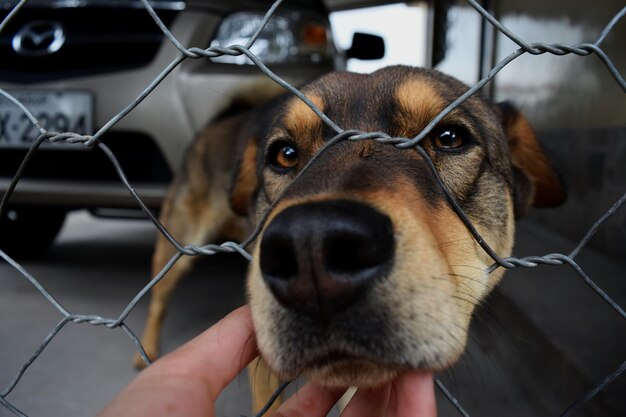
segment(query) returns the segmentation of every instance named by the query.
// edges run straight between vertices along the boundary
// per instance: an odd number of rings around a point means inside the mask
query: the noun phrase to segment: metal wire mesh
[[[383,132],[365,132],[343,129],[330,119],[297,89],[274,73],[251,52],[250,48],[283,0],[274,1],[259,27],[245,45],[232,45],[228,47],[186,48],[167,29],[147,0],[141,0],[144,7],[165,35],[180,53],[144,90],[139,96],[112,118],[93,135],[81,135],[71,132],[56,132],[45,129],[31,112],[18,100],[6,91],[0,89],[0,94],[15,104],[38,130],[40,134],[28,151],[0,203],[0,215],[5,211],[12,194],[26,167],[42,143],[63,141],[99,148],[110,161],[120,180],[157,229],[178,251],[160,272],[140,291],[117,317],[111,318],[73,313],[61,305],[38,280],[7,254],[0,250],[0,256],[36,288],[46,300],[64,316],[49,333],[41,345],[22,366],[9,384],[0,394],[0,406],[18,416],[26,415],[8,401],[8,397],[19,383],[25,373],[62,329],[69,323],[87,323],[92,325],[123,329],[148,364],[149,360],[136,334],[125,324],[125,320],[138,303],[165,275],[182,256],[208,256],[221,252],[236,252],[249,261],[251,257],[245,247],[256,238],[267,219],[267,215],[280,199],[279,197],[260,220],[254,232],[243,243],[227,242],[202,246],[181,245],[156,218],[133,189],[114,153],[100,140],[101,136],[139,105],[172,71],[186,59],[210,59],[226,55],[245,55],[267,76],[303,101],[327,125],[337,133],[308,163],[293,181],[297,180],[319,156],[341,141],[373,140],[395,146],[400,149],[413,149],[420,153],[429,166],[448,202],[483,249],[494,261],[489,273],[499,268],[531,268],[541,265],[567,265],[621,317],[626,320],[626,312],[588,276],[574,260],[600,227],[626,203],[626,193],[594,224],[570,254],[557,253],[519,258],[511,257],[501,258],[481,236],[442,181],[431,159],[420,145],[420,141],[450,112],[493,79],[500,70],[519,57],[525,54],[537,55],[544,54],[562,55],[573,54],[584,56],[593,54],[600,58],[622,91],[626,92],[626,82],[600,45],[626,12],[626,7],[616,14],[601,32],[595,42],[574,45],[535,43],[528,43],[507,28],[474,0],[467,0],[468,4],[500,32],[520,46],[491,69],[488,74],[442,111],[414,138],[392,137]],[[571,415],[626,370],[626,360],[586,395],[574,403],[562,413],[563,417]],[[464,417],[469,415],[439,379],[435,378],[436,385]],[[0,24],[0,32],[28,1],[20,0]],[[272,400],[286,387],[286,383],[281,386]],[[263,410],[257,416],[264,415]]]

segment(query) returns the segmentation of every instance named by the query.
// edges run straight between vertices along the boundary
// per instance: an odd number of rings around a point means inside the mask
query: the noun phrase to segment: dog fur
[[[181,243],[201,245],[225,235],[241,241],[269,209],[262,231],[252,246],[253,259],[248,272],[248,292],[260,352],[272,373],[283,379],[303,375],[329,387],[372,386],[389,380],[406,368],[441,370],[453,364],[464,350],[471,314],[502,277],[502,269],[488,275],[487,268],[493,263],[453,210],[427,162],[419,152],[372,141],[342,141],[320,155],[301,175],[302,168],[335,134],[298,98],[286,95],[248,111],[221,117],[205,129],[188,151],[183,168],[171,186],[161,214],[161,222]],[[526,119],[509,104],[493,105],[476,94],[454,109],[420,144],[445,185],[487,243],[503,258],[512,252],[515,221],[532,206],[557,206],[566,195]],[[462,83],[437,71],[400,66],[384,68],[372,74],[332,73],[306,85],[300,90],[340,127],[368,132],[381,131],[395,137],[414,137],[450,103],[468,89]],[[193,258],[184,256],[153,290],[143,344],[151,359],[157,356],[158,339],[167,301],[178,280],[190,269]],[[153,258],[153,274],[161,270],[176,250],[159,235]],[[368,235],[363,243],[357,235]]]

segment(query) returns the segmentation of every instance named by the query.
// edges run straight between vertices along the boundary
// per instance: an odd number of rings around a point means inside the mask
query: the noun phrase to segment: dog
[[[225,234],[241,241],[263,217],[263,226],[252,247],[247,286],[259,350],[270,372],[281,380],[301,375],[328,387],[373,386],[387,382],[406,369],[442,370],[452,365],[464,350],[472,313],[502,277],[502,269],[487,273],[494,260],[484,251],[453,208],[432,169],[488,245],[501,257],[511,255],[516,221],[531,207],[557,206],[563,202],[566,193],[525,117],[510,104],[492,104],[476,94],[455,108],[419,144],[421,152],[371,140],[340,141],[310,161],[336,134],[305,103],[289,94],[255,108],[215,119],[199,136],[187,154],[184,166],[171,186],[160,216],[163,224],[181,243],[203,245]],[[394,65],[366,75],[344,72],[331,73],[302,87],[301,91],[338,126],[365,132],[385,132],[393,137],[412,138],[469,87],[437,71]],[[155,358],[167,300],[174,286],[191,267],[193,257],[182,257],[153,289],[143,344],[149,357]],[[153,274],[159,272],[176,252],[163,236],[158,236],[153,259]],[[254,390],[255,397],[268,396],[270,386]],[[265,399],[256,398],[257,408]]]

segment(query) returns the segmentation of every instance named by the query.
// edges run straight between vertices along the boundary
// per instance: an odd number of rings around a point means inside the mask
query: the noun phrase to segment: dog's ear
[[[237,168],[234,173],[230,191],[230,206],[235,213],[242,216],[248,215],[253,196],[255,195],[258,185],[258,181],[256,169],[256,163],[259,145],[257,138],[250,138],[244,145],[237,162]]]
[[[505,133],[508,139],[514,176],[514,205],[515,215],[518,219],[526,212],[529,207],[551,207],[561,205],[566,200],[566,190],[559,176],[553,169],[536,136],[534,131],[523,114],[508,102],[498,104]]]

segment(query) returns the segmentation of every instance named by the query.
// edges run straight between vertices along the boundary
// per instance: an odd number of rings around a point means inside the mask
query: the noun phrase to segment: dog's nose
[[[394,239],[392,222],[388,216],[363,203],[340,200],[332,200],[301,204],[289,207],[275,217],[264,232],[260,248],[260,267],[265,281],[278,301],[287,308],[304,313],[327,322],[335,312],[343,310],[352,304],[372,282],[385,276],[391,267],[394,253]]]

